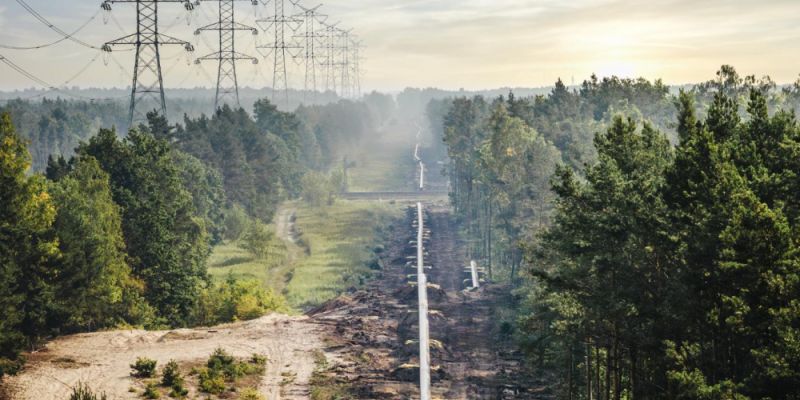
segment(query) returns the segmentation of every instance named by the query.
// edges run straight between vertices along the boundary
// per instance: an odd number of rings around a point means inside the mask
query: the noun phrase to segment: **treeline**
[[[541,229],[549,225],[553,195],[550,189],[550,179],[557,164],[565,164],[577,170],[597,159],[592,144],[594,133],[609,124],[617,112],[643,120],[642,110],[647,110],[648,114],[663,120],[675,113],[668,97],[668,88],[658,81],[652,83],[642,79],[637,80],[593,77],[576,90],[570,90],[559,80],[550,94],[520,99],[512,93],[489,101],[481,96],[433,101],[427,106],[427,114],[435,135],[440,137],[450,161],[446,169],[451,183],[451,198],[458,215],[462,218],[472,242],[471,254],[485,260],[491,277],[498,273],[507,279],[516,277],[523,260],[523,245],[533,240]],[[495,263],[503,267],[497,270]]]
[[[798,181],[800,126],[794,117],[798,85],[777,89],[768,79],[740,78],[732,68],[723,67],[716,79],[672,96],[662,85],[627,80],[586,81],[579,91],[560,92],[558,85],[550,96],[522,100],[507,98],[488,103],[482,99],[454,99],[443,119],[443,134],[451,159],[452,201],[475,243],[474,253],[494,268],[495,280],[511,278],[520,301],[515,333],[534,368],[551,376],[558,397],[568,399],[794,399],[800,386],[800,283]],[[543,120],[566,122],[580,109],[594,121],[597,134],[570,135],[588,128],[550,132]],[[577,143],[592,148],[572,155],[569,150]],[[562,134],[573,140],[557,141]],[[529,272],[517,278],[517,270]]]
[[[93,102],[43,98],[41,101],[10,100],[0,107],[0,113],[6,112],[13,116],[15,126],[28,142],[35,171],[44,171],[50,155],[61,155],[71,157],[79,143],[86,140],[103,127],[115,127],[124,131],[128,130],[127,109],[121,103],[110,101]]]
[[[19,132],[29,143],[29,150],[32,155],[33,171],[44,172],[49,156],[70,158],[81,141],[86,141],[101,128],[114,128],[123,135],[129,130],[127,98],[123,96],[118,100],[71,100],[60,98],[53,99],[44,97],[39,100],[12,99],[5,101],[0,99],[0,112],[10,113]],[[340,100],[330,91],[324,95],[320,94],[315,97],[309,94],[307,105],[299,104],[293,113],[284,112],[295,115],[305,129],[327,141],[333,147],[340,147],[340,138],[350,141],[362,134],[361,129],[354,129],[359,123],[371,127],[385,122],[396,113],[396,105],[392,96],[374,92],[368,94],[358,101]],[[187,90],[169,98],[168,121],[198,120],[206,114],[206,119],[212,118],[214,113],[208,114],[213,108],[213,92],[210,98],[205,90]],[[243,96],[242,104],[254,104],[266,97],[263,92],[249,90],[247,96]],[[92,96],[93,90],[70,90],[86,97]],[[328,158],[331,153],[322,146],[321,157]],[[194,93],[201,97],[184,97]],[[248,108],[249,114],[255,114],[255,110]],[[334,123],[334,127],[326,127],[328,122]],[[301,100],[302,94],[295,94]],[[314,131],[321,128],[321,132]]]
[[[260,237],[265,226],[252,220],[270,221],[279,201],[300,196],[303,177],[310,171],[325,171],[342,151],[373,131],[378,121],[365,103],[347,102],[303,108],[294,113],[281,112],[265,100],[256,103],[252,117],[243,110],[224,107],[210,117],[186,118],[182,124],[172,124],[156,113],[148,115],[148,124],[138,126],[123,137],[116,130],[101,128],[97,134],[78,144],[71,157],[49,155],[45,173],[30,173],[31,157],[25,137],[14,127],[10,113],[3,113],[0,128],[0,246],[0,364],[0,376],[20,368],[20,351],[35,348],[43,339],[62,334],[126,326],[153,328],[205,325],[258,316],[269,310],[286,310],[285,299],[254,282],[236,281],[212,282],[205,265],[213,245],[225,239]]]

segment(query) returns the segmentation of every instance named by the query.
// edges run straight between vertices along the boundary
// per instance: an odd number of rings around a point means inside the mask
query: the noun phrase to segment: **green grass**
[[[237,279],[255,279],[261,282],[265,287],[274,289],[278,294],[284,289],[286,272],[291,266],[287,264],[289,248],[282,242],[276,239],[270,246],[270,255],[264,259],[260,259],[240,247],[237,242],[228,242],[215,246],[207,264],[209,272],[214,280],[226,279],[230,273]]]
[[[374,202],[338,200],[332,207],[312,207],[301,201],[289,202],[285,206],[296,210],[296,230],[301,233],[300,244],[285,243],[276,239],[271,248],[270,255],[265,259],[258,259],[247,251],[240,248],[236,242],[228,242],[215,246],[208,262],[209,272],[214,280],[226,279],[229,274],[242,279],[257,279],[266,287],[284,295],[295,310],[303,310],[319,305],[335,297],[350,287],[362,284],[370,275],[369,263],[374,259],[373,249],[385,240],[382,233],[393,220],[401,215],[402,211],[399,206]]]
[[[257,279],[266,287],[284,295],[295,310],[302,310],[319,305],[335,297],[350,287],[362,284],[371,275],[368,265],[374,256],[372,249],[386,239],[379,232],[402,214],[401,207],[374,202],[338,200],[333,206],[313,208],[301,201],[287,202],[282,206],[296,211],[296,230],[301,233],[301,244],[286,243],[280,238],[275,239],[269,258],[259,259],[242,249],[234,242],[227,242],[215,247],[208,263],[210,273],[214,279],[224,279],[230,274],[237,278]],[[356,164],[348,170],[349,191],[399,191],[412,189],[414,165],[413,158],[413,137],[390,132],[384,135],[377,135],[346,156]]]
[[[310,254],[297,260],[293,271],[293,275],[286,288],[285,295],[292,306],[300,308],[313,307],[335,297],[348,288],[362,284],[371,274],[368,264],[374,257],[373,249],[385,239],[381,232],[396,218],[401,215],[402,210],[396,206],[372,202],[340,201],[330,207],[312,208],[298,203],[296,226],[310,250]]]
[[[373,143],[368,143],[361,147],[359,151],[348,156],[348,160],[355,162],[355,166],[348,169],[348,175],[349,191],[356,192],[385,191],[398,191],[409,190],[414,182],[408,178],[413,175],[414,168],[413,155],[413,144],[406,139],[393,137],[389,135],[378,139]]]

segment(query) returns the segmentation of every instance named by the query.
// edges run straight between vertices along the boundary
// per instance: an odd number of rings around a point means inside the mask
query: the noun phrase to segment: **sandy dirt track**
[[[258,388],[268,400],[287,399],[307,399],[309,395],[308,381],[315,367],[310,349],[321,349],[321,326],[312,323],[305,317],[292,317],[274,314],[250,321],[202,329],[186,329],[163,331],[115,331],[67,336],[54,340],[41,350],[29,356],[28,366],[23,373],[7,380],[3,385],[7,398],[17,400],[63,400],[68,398],[72,386],[80,382],[90,383],[93,389],[106,392],[110,399],[139,399],[141,395],[129,392],[130,387],[141,389],[130,376],[130,364],[138,357],[143,356],[158,360],[160,367],[173,358],[180,363],[204,362],[215,349],[221,347],[236,357],[250,357],[254,352],[268,356],[267,370]],[[297,374],[294,382],[281,387],[284,375]]]

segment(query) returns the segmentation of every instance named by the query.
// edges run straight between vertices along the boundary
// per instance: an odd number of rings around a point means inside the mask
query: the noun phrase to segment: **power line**
[[[99,50],[100,48],[87,43],[81,40],[74,37],[70,34],[64,31],[53,24],[40,14],[23,0],[15,0],[32,15],[43,24],[55,32],[60,34],[66,39],[88,48]]]
[[[84,96],[72,94],[64,91],[24,69],[0,53],[0,62],[2,62],[21,75],[43,87],[48,90],[44,93],[51,92],[57,92],[67,96],[87,100],[98,100]],[[93,59],[76,74],[66,81],[63,85],[67,85],[76,79],[88,70],[88,69],[99,57],[99,55]],[[107,98],[109,101],[115,98]]]
[[[103,51],[111,52],[114,46],[132,46],[135,50],[135,57],[129,109],[129,120],[132,125],[140,120],[145,120],[147,113],[155,109],[166,117],[167,113],[162,70],[160,48],[164,45],[180,45],[190,52],[194,51],[194,47],[190,43],[164,34],[159,32],[158,13],[158,4],[169,3],[181,3],[187,11],[192,11],[195,5],[188,0],[104,0],[101,6],[102,10],[111,11],[112,4],[119,3],[135,4],[136,8],[137,32],[106,43],[102,46]]]
[[[61,43],[73,37],[84,29],[92,22],[97,18],[101,11],[99,11],[90,18],[83,24],[74,31],[66,35],[55,41],[48,43],[39,45],[29,46],[13,46],[0,44],[0,48],[12,50],[32,50],[41,49],[53,46]]]
[[[216,87],[215,110],[228,103],[236,107],[240,106],[239,91],[236,63],[240,61],[249,61],[255,64],[259,63],[257,59],[237,51],[235,41],[237,31],[249,31],[254,35],[258,34],[258,29],[237,22],[235,18],[235,0],[217,0],[219,16],[218,21],[197,29],[194,35],[200,35],[205,31],[213,31],[218,33],[219,45],[218,51],[199,58],[195,62],[199,64],[204,61],[218,61],[218,75]],[[253,5],[258,5],[257,0],[250,0]]]
[[[285,0],[273,0],[274,10],[273,14],[265,18],[257,20],[257,22],[264,32],[272,30],[272,43],[261,45],[257,47],[260,49],[266,49],[273,58],[273,67],[272,98],[274,104],[276,94],[279,90],[283,92],[284,96],[284,105],[288,107],[289,103],[288,84],[288,75],[286,63],[286,57],[288,52],[290,57],[297,57],[302,47],[291,41],[287,41],[287,29],[290,36],[300,27],[303,21],[292,15],[287,15],[285,9]],[[296,51],[298,54],[293,54],[292,51]]]

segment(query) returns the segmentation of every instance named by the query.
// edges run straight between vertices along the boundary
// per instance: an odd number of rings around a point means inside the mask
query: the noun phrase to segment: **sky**
[[[742,75],[768,75],[781,84],[795,81],[800,73],[800,0],[329,0],[319,9],[340,26],[351,29],[363,42],[363,89],[393,91],[410,86],[468,90],[504,87],[536,87],[552,85],[556,79],[578,83],[590,75],[659,78],[672,85],[710,80],[721,64],[733,64]],[[130,84],[134,53],[122,51],[104,55],[68,41],[53,47],[32,51],[0,49],[0,54],[53,85],[124,87]],[[97,45],[134,32],[134,5],[115,4],[109,21],[98,11],[100,0],[26,0],[28,4],[63,30],[70,32],[97,14],[78,38]],[[214,19],[217,1],[204,0],[188,24],[181,4],[161,4],[161,31],[196,44],[196,57],[213,51],[214,34],[193,35],[196,28]],[[16,46],[34,45],[55,40],[60,37],[32,17],[14,0],[0,1],[0,44]],[[169,87],[213,86],[216,69],[213,64],[194,65],[179,48],[164,49],[165,84]],[[266,87],[272,84],[271,60],[262,58],[255,49],[257,43],[268,40],[268,33],[255,38],[246,32],[236,38],[239,51],[261,57],[259,65],[244,63],[239,66],[240,86]],[[27,88],[36,85],[0,63],[0,91]],[[268,7],[253,7],[248,0],[236,3],[241,23],[256,25],[256,13],[265,15]],[[303,87],[302,67],[290,63],[290,85]],[[318,0],[300,0],[308,7],[314,7]]]

